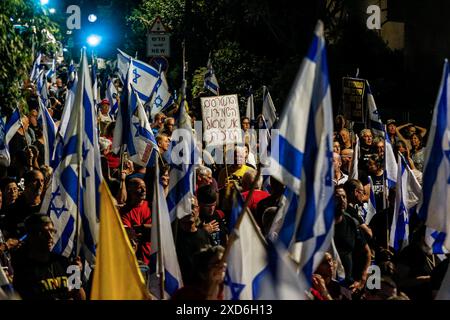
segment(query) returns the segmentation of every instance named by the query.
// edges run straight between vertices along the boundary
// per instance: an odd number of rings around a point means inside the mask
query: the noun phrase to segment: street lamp
[[[93,34],[89,36],[88,35],[87,42],[91,47],[95,47],[101,42],[102,38],[100,36]]]
[[[50,8],[49,11],[50,14],[55,14],[56,10],[55,8]]]
[[[48,4],[49,2],[49,0],[40,0],[40,4],[43,6]]]
[[[93,23],[97,20],[97,16],[94,14],[90,14],[88,17],[88,21],[92,23]]]

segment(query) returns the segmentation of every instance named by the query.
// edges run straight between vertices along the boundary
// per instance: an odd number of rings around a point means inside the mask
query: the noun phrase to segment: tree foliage
[[[19,105],[23,106],[24,99],[24,95],[21,89],[23,83],[28,78],[30,69],[33,61],[33,52],[40,51],[50,55],[56,51],[56,44],[48,39],[48,33],[57,34],[58,30],[57,26],[42,12],[36,1],[28,0],[4,0],[0,2],[0,55],[2,58],[0,65],[0,110],[2,114],[7,114],[17,106]]]

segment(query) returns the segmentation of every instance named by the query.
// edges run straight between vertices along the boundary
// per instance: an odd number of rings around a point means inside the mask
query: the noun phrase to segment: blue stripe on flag
[[[303,162],[303,153],[295,147],[286,139],[281,135],[279,135],[279,152],[280,156],[279,159],[280,165],[286,169],[291,175],[301,180],[302,172],[302,167],[298,164]]]
[[[64,188],[69,196],[70,196],[72,200],[76,205],[78,202],[78,195],[77,191],[78,181],[78,177],[76,173],[74,171],[70,165],[63,170],[60,177],[61,183]]]
[[[171,273],[166,269],[165,272],[165,280],[164,282],[165,286],[165,290],[171,297],[179,287],[179,283],[177,279],[174,277],[173,277]]]
[[[265,277],[270,275],[270,271],[268,266],[266,266],[261,272],[256,275],[252,282],[252,296],[253,300],[256,300],[260,295],[260,289],[262,281]]]
[[[134,66],[143,70],[156,78],[160,76],[159,75],[158,71],[150,67],[149,66],[142,63],[137,60],[133,60],[133,66]]]
[[[169,192],[166,198],[169,212],[173,212],[172,211],[183,197],[190,191],[190,175],[187,173],[190,172],[190,168],[186,171],[187,172],[177,183]],[[185,192],[183,193],[179,192],[181,191]],[[189,167],[193,166],[189,165]],[[178,169],[174,169],[172,170],[176,170]]]
[[[53,251],[60,254],[63,252],[68,245],[70,239],[73,232],[75,228],[75,219],[71,216],[70,216],[66,225],[60,237],[57,242],[54,246]]]

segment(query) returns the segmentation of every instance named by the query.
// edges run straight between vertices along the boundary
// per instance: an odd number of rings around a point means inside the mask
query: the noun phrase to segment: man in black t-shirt
[[[345,282],[353,292],[360,290],[364,287],[367,277],[367,268],[369,267],[371,259],[370,250],[360,229],[358,226],[358,222],[346,213],[347,207],[347,194],[342,186],[335,187],[335,230],[334,239],[337,250],[345,271],[346,277]],[[355,266],[363,266],[361,269]]]
[[[13,286],[22,299],[44,300],[79,299],[85,298],[83,288],[70,290],[68,284],[68,268],[70,264],[67,258],[55,254],[50,251],[53,245],[53,235],[56,231],[51,220],[47,215],[37,214],[29,217],[26,221],[27,238],[24,244],[12,254],[12,263],[14,271]]]

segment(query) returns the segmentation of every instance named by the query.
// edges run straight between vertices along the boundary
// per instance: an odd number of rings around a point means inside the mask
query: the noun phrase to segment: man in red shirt
[[[125,227],[132,228],[135,230],[138,238],[138,248],[136,254],[137,258],[148,265],[150,261],[151,246],[150,237],[150,232],[152,219],[151,218],[151,211],[148,203],[146,200],[146,186],[143,180],[140,178],[135,177],[128,180],[126,185],[127,193],[127,201],[125,206],[120,209],[122,221]]]

